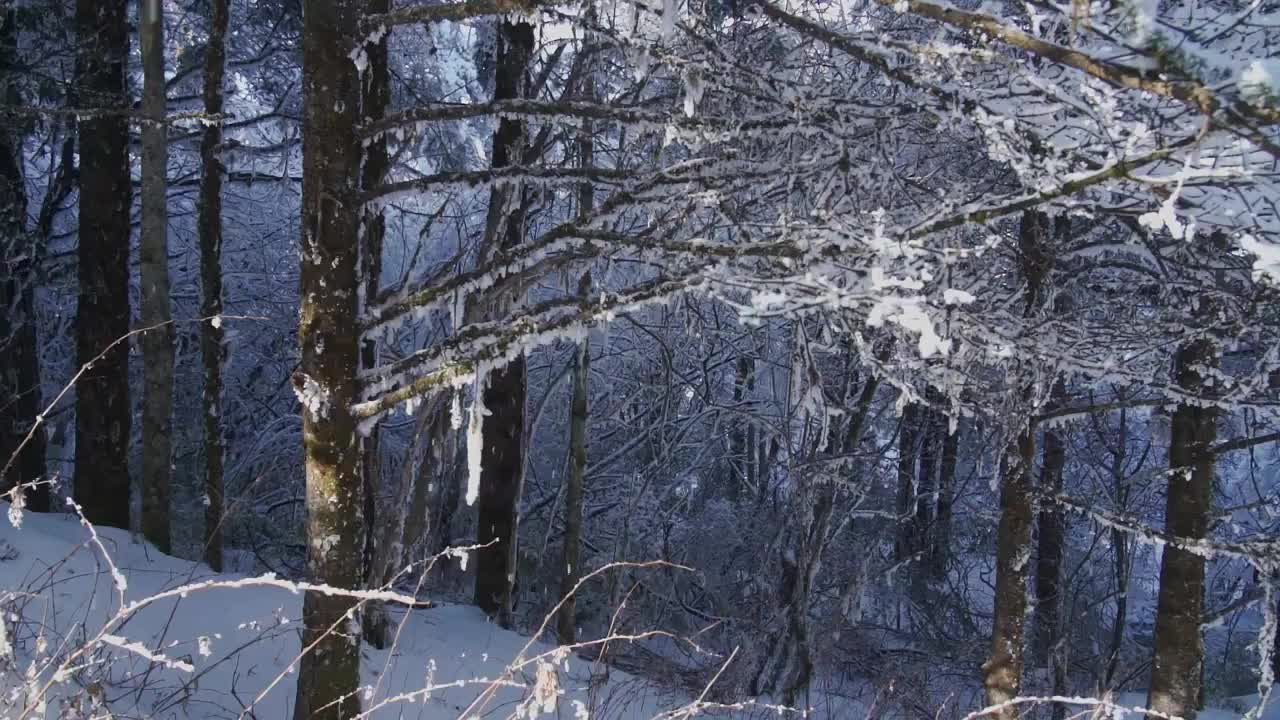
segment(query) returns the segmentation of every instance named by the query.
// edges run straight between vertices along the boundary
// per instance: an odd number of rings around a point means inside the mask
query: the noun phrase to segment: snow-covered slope
[[[199,590],[151,604],[116,626],[88,653],[71,663],[79,669],[51,687],[44,716],[56,719],[73,697],[83,707],[104,696],[116,716],[158,718],[291,718],[302,596],[284,588],[254,586]],[[525,718],[549,712],[562,717],[646,718],[682,704],[682,699],[660,697],[650,685],[616,671],[593,692],[589,690],[590,664],[573,656],[555,655],[554,647],[496,627],[472,606],[443,606],[398,614],[403,626],[393,650],[364,652],[365,708],[376,718],[452,719],[462,716],[509,717],[524,707]],[[73,516],[24,513],[20,529],[0,519],[0,602],[6,614],[8,661],[0,656],[0,718],[21,717],[23,696],[49,683],[66,653],[96,637],[121,608],[112,573],[86,527]],[[125,602],[132,603],[168,589],[209,580],[237,580],[244,576],[211,574],[206,566],[171,558],[117,530],[98,529],[98,536],[126,583]],[[29,665],[44,666],[53,660],[34,680],[22,677]],[[511,662],[545,656],[506,673]],[[493,695],[479,708],[470,705],[490,689]]]

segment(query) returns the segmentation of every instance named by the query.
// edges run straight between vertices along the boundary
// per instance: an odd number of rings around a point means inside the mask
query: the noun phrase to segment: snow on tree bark
[[[144,395],[142,407],[142,510],[141,525],[144,536],[163,553],[170,553],[170,479],[174,350],[168,266],[167,164],[168,160],[166,123],[164,17],[162,0],[143,0],[139,8],[139,31],[144,81],[142,109],[145,120],[142,127],[141,220],[140,264],[142,325],[149,329],[140,336],[144,369]]]
[[[125,0],[76,0],[75,25],[78,44],[73,104],[98,111],[78,120],[79,158],[79,226],[78,249],[79,294],[76,315],[76,361],[78,366],[93,363],[77,384],[74,478],[74,497],[91,523],[129,529],[130,509],[129,441],[132,422],[128,382],[128,343],[121,343],[96,362],[95,358],[129,331],[129,264],[131,188],[130,184],[127,123],[122,112],[129,107],[125,69],[129,53],[128,9]]]
[[[355,48],[365,0],[329,0],[309,3],[303,18],[303,178],[299,337],[302,362],[293,384],[304,405],[303,434],[306,481],[307,576],[311,581],[346,588],[359,588],[362,581],[363,508],[359,444],[351,406],[357,395],[357,376],[360,357],[357,304],[359,288],[358,195],[361,149],[355,130],[361,103],[358,68],[341,48]],[[359,630],[354,599],[307,591],[303,607],[303,647],[312,649],[300,659],[294,718],[350,719],[359,713]]]
[[[222,530],[224,506],[224,479],[225,445],[223,433],[222,403],[223,385],[222,368],[226,353],[221,319],[200,323],[200,345],[203,373],[203,387],[201,412],[205,461],[203,482],[205,517],[203,557],[215,572],[223,569]],[[224,167],[221,158],[222,122],[206,123],[202,132],[200,152],[202,166],[197,207],[197,226],[200,250],[201,316],[205,318],[220,318],[223,310],[221,256],[222,252],[222,190]],[[225,37],[229,19],[228,0],[211,0],[209,6],[209,34],[205,48],[202,95],[205,113],[212,118],[221,114],[224,107]]]

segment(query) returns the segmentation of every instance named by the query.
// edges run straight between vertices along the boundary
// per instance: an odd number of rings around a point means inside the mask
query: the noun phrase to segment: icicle
[[[686,116],[693,117],[704,93],[705,86],[699,73],[696,69],[690,70],[685,74],[685,83],[684,112]]]
[[[466,496],[467,506],[473,506],[478,498],[482,468],[481,459],[483,444],[483,417],[489,414],[484,406],[483,397],[488,380],[488,368],[478,367],[476,372],[474,386],[474,396],[467,436],[468,481]]]

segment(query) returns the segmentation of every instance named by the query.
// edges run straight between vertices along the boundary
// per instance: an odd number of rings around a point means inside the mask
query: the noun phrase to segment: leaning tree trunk
[[[354,130],[361,115],[358,71],[348,52],[334,49],[355,48],[365,0],[329,0],[308,3],[303,28],[303,178],[299,337],[302,361],[293,383],[304,408],[303,434],[306,477],[307,541],[307,575],[310,580],[342,588],[359,588],[362,578],[363,507],[357,430],[351,407],[356,397],[360,355],[357,298],[359,288],[358,197],[361,149]],[[351,718],[359,713],[359,632],[352,598],[307,591],[303,608],[303,655],[299,669],[294,714],[295,720]]]
[[[78,366],[92,365],[77,384],[74,495],[90,522],[128,530],[130,517],[130,484],[128,457],[131,424],[127,341],[106,349],[129,332],[129,262],[131,193],[128,148],[128,129],[124,113],[129,108],[125,70],[128,59],[128,13],[126,0],[76,0],[75,23],[78,45],[74,105],[97,111],[79,120],[79,292],[76,320],[76,359]]]
[[[1000,518],[997,533],[995,589],[990,654],[982,669],[987,702],[992,706],[1004,704],[1018,695],[1025,658],[1024,641],[1029,557],[1034,516],[1033,507],[1032,469],[1035,455],[1035,429],[1029,421],[1023,423],[1014,442],[1004,451],[1001,464]],[[1049,219],[1041,212],[1025,212],[1021,218],[1018,251],[1023,277],[1027,284],[1024,317],[1031,318],[1037,315],[1045,295],[1044,287],[1050,271],[1052,259],[1049,234]],[[1022,404],[1030,402],[1032,391],[1029,379],[1011,373],[1023,386],[1018,390]],[[1008,705],[993,714],[999,720],[1012,720],[1017,717],[1017,708]]]
[[[1151,710],[1192,720],[1197,714],[1202,679],[1203,649],[1200,626],[1203,612],[1205,561],[1202,556],[1167,543],[1163,549],[1154,637],[1154,651],[1148,705]],[[1215,462],[1208,450],[1216,438],[1217,409],[1189,401],[1178,405],[1172,416],[1169,463],[1170,475],[1166,506],[1166,532],[1173,536],[1193,541],[1205,538],[1209,519]],[[1176,352],[1174,372],[1176,385],[1190,397],[1198,397],[1205,389],[1203,371],[1216,365],[1216,349],[1208,339],[1190,341]]]
[[[144,536],[162,552],[170,553],[170,529],[169,520],[173,375],[174,357],[168,266],[167,219],[167,149],[163,12],[162,0],[143,0],[139,9],[139,31],[144,79],[142,110],[145,120],[142,129],[142,211],[140,248],[141,318],[144,327],[149,328],[141,337],[145,381],[142,411],[142,512],[141,525]]]
[[[22,485],[21,500],[28,509],[46,513],[50,508],[50,485],[42,480],[45,474],[45,446],[43,429],[36,425],[40,402],[39,356],[34,313],[34,304],[39,235],[26,232],[27,199],[23,173],[22,133],[15,122],[0,129],[0,468],[7,468],[7,472],[0,472],[0,494]],[[23,100],[9,73],[17,48],[17,12],[11,8],[0,20],[0,100],[18,106]],[[34,427],[34,435],[23,444]]]
[[[365,492],[366,526],[366,583],[372,586],[380,586],[391,581],[395,568],[388,566],[378,567],[384,561],[398,562],[399,558],[382,551],[379,545],[384,539],[375,532],[377,525],[377,496],[380,464],[379,441],[380,427],[375,422],[367,437],[361,438],[362,474]],[[383,34],[377,42],[364,45],[368,63],[362,75],[362,99],[363,117],[366,122],[379,120],[384,116],[390,100],[387,35]],[[380,287],[382,246],[385,232],[385,219],[380,208],[366,208],[362,214],[363,289],[361,294],[365,305],[375,303]],[[363,189],[372,189],[383,182],[388,168],[387,144],[385,135],[380,135],[367,145],[361,180]],[[362,618],[364,638],[377,648],[385,648],[390,642],[390,618],[383,602],[373,602],[366,605]],[[377,347],[375,339],[365,338],[361,348],[361,364],[366,370],[375,367],[377,362]],[[366,8],[369,13],[386,13],[390,8],[390,0],[367,0]],[[399,542],[399,531],[391,534]]]
[[[477,544],[489,546],[477,552],[474,602],[504,627],[510,627],[516,569],[518,505],[523,483],[524,448],[523,444],[526,385],[524,356],[520,356],[490,373],[483,391],[483,403],[489,414],[483,421],[483,443],[478,501]],[[514,99],[523,96],[534,40],[533,26],[527,22],[502,21],[498,33],[494,100]],[[506,251],[522,242],[524,230],[524,201],[520,187],[494,187],[490,194],[486,233],[489,238],[502,238],[499,247]],[[493,138],[492,165],[493,169],[521,163],[525,138],[524,122],[516,118],[502,117]],[[496,288],[497,294],[510,296],[516,293],[512,288]],[[494,303],[498,315],[506,303],[499,300]]]
[[[223,569],[222,530],[224,506],[224,445],[222,421],[223,366],[225,350],[221,316],[223,311],[221,261],[222,229],[222,186],[224,169],[221,161],[222,125],[220,120],[212,120],[222,114],[224,102],[225,38],[229,17],[228,0],[210,0],[209,35],[205,52],[203,99],[205,112],[212,121],[205,124],[200,147],[202,170],[198,201],[198,230],[200,250],[201,298],[201,316],[207,320],[199,325],[203,373],[202,415],[205,457],[204,492],[205,509],[204,559],[212,569],[219,572]]]

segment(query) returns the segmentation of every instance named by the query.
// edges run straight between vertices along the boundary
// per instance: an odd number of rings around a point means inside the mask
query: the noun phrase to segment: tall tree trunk
[[[16,122],[0,129],[0,468],[9,468],[0,478],[0,495],[20,485],[22,499],[28,509],[46,513],[50,508],[50,487],[45,481],[45,438],[43,429],[37,426],[31,440],[23,447],[23,441],[36,423],[40,407],[40,378],[35,316],[36,267],[41,254],[36,246],[44,238],[26,231],[27,200],[23,169],[22,134]],[[11,7],[0,19],[0,96],[7,104],[20,105],[22,99],[11,73],[17,50],[17,11]],[[57,193],[51,182],[50,194]]]
[[[1110,642],[1103,682],[1103,690],[1110,690],[1118,668],[1128,613],[1128,592],[1130,569],[1128,554],[1129,539],[1124,530],[1114,527],[1111,531],[1111,538],[1114,551],[1114,569],[1116,584],[1116,611],[1112,626]]]
[[[921,409],[914,403],[909,403],[903,410],[898,433],[898,480],[896,505],[897,523],[895,530],[895,562],[902,563],[908,561],[917,550],[915,520],[916,488],[916,472],[919,450],[920,423]]]
[[[202,166],[198,203],[198,228],[200,251],[201,295],[201,317],[213,319],[200,324],[200,342],[203,370],[202,416],[205,456],[204,489],[205,503],[204,557],[211,569],[220,572],[223,568],[222,531],[224,504],[224,444],[222,419],[223,365],[225,354],[221,315],[223,311],[221,260],[222,232],[222,185],[224,168],[221,161],[222,125],[220,120],[205,124],[200,147]],[[229,20],[228,0],[210,0],[209,33],[204,59],[203,98],[205,113],[211,117],[221,115],[224,103],[225,36]]]
[[[577,349],[573,374],[569,447],[570,464],[566,494],[566,510],[561,577],[560,597],[565,601],[557,618],[557,636],[561,645],[573,645],[576,641],[576,595],[574,589],[581,576],[580,550],[583,520],[583,507],[585,476],[588,460],[588,400],[590,361],[590,342],[588,337],[580,341]],[[579,166],[589,170],[594,164],[593,126],[586,120],[579,131],[577,139]],[[578,220],[584,223],[589,220],[594,204],[594,188],[588,180],[578,187]],[[580,95],[585,102],[595,102],[594,70],[588,56]],[[591,289],[591,274],[587,269],[579,279],[578,295],[585,300]],[[584,46],[580,52],[591,53],[590,48]],[[588,8],[589,17],[594,17],[593,9]]]
[[[1107,652],[1107,664],[1102,676],[1102,691],[1110,691],[1112,681],[1120,664],[1120,651],[1124,644],[1124,631],[1129,622],[1129,535],[1119,528],[1111,528],[1111,547],[1114,554],[1114,569],[1116,584],[1116,615],[1111,624],[1111,642]],[[1122,512],[1129,512],[1129,487],[1125,477],[1125,458],[1128,454],[1129,422],[1129,412],[1120,407],[1120,426],[1117,430],[1115,451],[1111,451],[1111,492],[1115,493],[1116,509]]]
[[[490,413],[483,421],[483,444],[478,508],[477,543],[493,545],[478,551],[474,600],[479,607],[505,627],[510,627],[516,569],[518,505],[522,489],[524,452],[523,442],[526,389],[525,358],[521,356],[490,373],[483,391],[484,406]],[[504,20],[499,25],[494,100],[514,99],[523,96],[534,40],[533,27],[529,23]],[[501,238],[500,249],[510,249],[522,242],[525,222],[523,193],[519,187],[495,188],[491,191],[485,234],[492,238]],[[524,121],[503,116],[494,135],[492,167],[499,168],[521,163],[525,138]],[[498,295],[514,296],[518,290],[500,287]],[[493,302],[499,312],[507,303],[499,299]]]
[[[1027,600],[1027,585],[1028,573],[1026,556],[1030,548],[1033,515],[1032,506],[1031,468],[1035,452],[1034,433],[1029,429],[1021,432],[1012,447],[1007,450],[1001,464],[1002,485],[1000,497],[1001,514],[997,533],[995,599],[990,655],[982,667],[988,705],[997,705],[1016,697],[1019,691],[1024,660],[1024,629]],[[994,715],[1001,720],[1012,720],[1017,717],[1016,708],[1008,708]]]
[[[1050,500],[1041,503],[1038,515],[1037,561],[1034,586],[1036,601],[1036,647],[1040,657],[1049,667],[1055,695],[1064,695],[1066,691],[1066,651],[1062,613],[1063,609],[1062,579],[1064,551],[1065,518],[1059,507]],[[1043,445],[1039,487],[1045,496],[1054,496],[1062,490],[1066,452],[1064,440],[1058,431],[1050,427],[1043,430]],[[1060,407],[1065,397],[1065,387],[1061,380],[1054,387],[1051,407]],[[1053,720],[1062,720],[1067,706],[1054,704],[1052,710]]]
[[[391,581],[400,556],[378,545],[391,538],[398,542],[403,519],[381,524],[391,526],[389,537],[380,537],[375,529],[379,526],[377,502],[380,462],[380,425],[375,423],[368,436],[361,439],[362,471],[365,495],[366,525],[366,582],[371,586],[380,586]],[[384,117],[390,101],[390,90],[387,37],[385,33],[377,42],[365,46],[368,64],[361,76],[363,117],[365,121],[375,121]],[[382,249],[385,232],[385,217],[379,208],[365,208],[362,214],[362,270],[365,274],[361,295],[365,305],[374,302],[380,289]],[[384,180],[389,164],[386,136],[380,135],[366,146],[361,183],[366,190],[380,185]],[[364,638],[377,648],[385,648],[390,642],[390,617],[383,602],[371,602],[365,606],[362,622]],[[374,339],[365,338],[361,348],[362,368],[371,369],[377,365],[377,345]],[[386,13],[390,8],[390,0],[365,0],[368,13]]]
[[[1205,562],[1204,557],[1166,543],[1163,550],[1154,634],[1154,652],[1148,704],[1151,710],[1192,720],[1197,714],[1202,679],[1203,649],[1200,627],[1203,613]],[[1185,403],[1177,406],[1172,417],[1169,464],[1170,474],[1166,507],[1166,531],[1173,536],[1194,541],[1204,538],[1208,525],[1215,465],[1214,457],[1206,451],[1215,442],[1217,411],[1214,407]],[[1199,396],[1205,388],[1202,370],[1216,366],[1216,350],[1210,340],[1190,341],[1176,352],[1174,372],[1176,384],[1191,397]]]
[[[921,419],[920,457],[915,490],[914,516],[912,528],[914,551],[919,552],[928,550],[928,539],[932,534],[936,508],[938,461],[947,429],[947,419],[938,411],[932,407],[921,410]],[[934,403],[941,402],[941,397],[933,397]]]
[[[79,120],[79,292],[76,320],[76,359],[78,366],[93,364],[77,384],[74,495],[90,522],[125,529],[130,527],[130,482],[128,458],[131,424],[127,342],[121,343],[97,359],[111,344],[129,332],[129,268],[131,192],[128,149],[128,129],[123,112],[129,108],[125,69],[129,55],[126,0],[76,0],[75,23],[78,46],[73,105],[102,111]]]
[[[1042,502],[1038,516],[1037,561],[1034,586],[1036,597],[1036,648],[1040,659],[1047,661],[1059,634],[1061,606],[1061,584],[1064,530],[1062,514],[1052,502]],[[1039,487],[1046,499],[1061,492],[1065,458],[1065,444],[1058,430],[1050,427],[1044,430],[1042,438],[1043,445]],[[1061,381],[1054,388],[1054,399],[1050,407],[1060,406],[1064,391]]]
[[[756,488],[755,468],[757,464],[755,460],[755,437],[754,426],[745,419],[746,412],[745,405],[749,400],[749,394],[754,385],[755,360],[750,353],[743,353],[736,359],[733,390],[734,411],[737,415],[731,416],[729,433],[730,453],[730,474],[725,492],[727,498],[734,502],[738,501],[743,487]]]
[[[356,397],[360,356],[357,301],[360,283],[358,234],[361,149],[354,129],[361,115],[358,71],[345,48],[355,48],[365,0],[327,0],[308,3],[303,19],[303,181],[299,335],[302,361],[293,383],[304,408],[303,434],[307,492],[307,575],[310,580],[344,588],[359,588],[362,579],[363,507],[359,449],[351,406]],[[313,648],[301,658],[294,715],[296,720],[349,718],[359,714],[359,631],[352,598],[308,591],[303,603],[303,648]]]
[[[952,526],[952,512],[960,431],[958,425],[954,432],[948,427],[944,436],[940,462],[936,514],[931,541],[931,571],[934,579],[940,579],[946,575],[950,550]]]
[[[1025,657],[1024,642],[1028,571],[1033,521],[1032,471],[1035,455],[1035,428],[1027,422],[1019,429],[1016,439],[1004,452],[1001,464],[1000,518],[997,533],[995,590],[990,654],[982,669],[988,705],[999,705],[1018,696]],[[1018,236],[1018,252],[1023,278],[1027,284],[1024,317],[1031,318],[1038,314],[1045,294],[1044,288],[1052,266],[1053,249],[1050,244],[1050,221],[1042,212],[1029,211],[1022,214]],[[1032,397],[1032,387],[1021,371],[1010,373],[1024,385],[1018,390],[1022,404],[1028,405]],[[1007,706],[994,715],[999,720],[1012,720],[1017,717],[1017,708]]]
[[[163,553],[170,553],[170,529],[169,520],[173,374],[174,358],[168,265],[167,220],[167,150],[163,0],[143,0],[139,9],[139,32],[144,78],[142,109],[146,121],[142,128],[142,207],[140,253],[141,299],[141,319],[144,327],[153,328],[141,336],[145,380],[142,413],[142,532]]]
[[[561,645],[572,645],[576,640],[576,600],[574,588],[582,574],[580,564],[580,549],[582,532],[584,485],[588,457],[587,452],[588,401],[590,348],[589,341],[584,339],[577,348],[573,378],[570,433],[570,464],[566,500],[566,513],[561,570],[560,597],[565,600],[557,619],[557,636]],[[590,274],[585,272],[578,292],[584,296],[589,292]]]
[[[780,561],[782,571],[778,597],[778,611],[783,614],[785,625],[771,646],[753,680],[753,694],[777,693],[787,705],[795,705],[799,697],[808,687],[813,673],[809,627],[809,611],[814,584],[819,572],[827,544],[831,538],[830,527],[835,508],[835,487],[829,483],[819,487],[808,478],[803,478],[797,496],[801,520],[784,541]],[[837,454],[854,453],[861,443],[879,384],[878,378],[868,375],[855,403],[844,436],[838,441],[829,443],[825,451]]]

